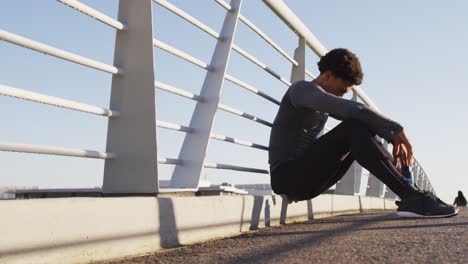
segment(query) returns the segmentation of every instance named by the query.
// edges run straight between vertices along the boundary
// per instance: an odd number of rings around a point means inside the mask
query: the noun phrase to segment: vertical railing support
[[[290,82],[292,83],[306,79],[305,78],[305,70],[306,72],[305,63],[305,51],[306,53],[305,46],[305,40],[303,37],[299,37],[299,41],[298,46],[295,50],[294,55],[294,60],[298,62],[297,66],[293,64],[292,66]]]
[[[361,165],[355,161],[354,161],[342,179],[338,182],[336,186],[335,193],[340,194],[347,194],[352,195],[357,194],[364,195],[367,192],[361,193],[361,185],[367,186],[368,179],[363,176],[363,169]],[[355,101],[359,100],[358,99],[357,93],[353,91],[353,94],[351,100]]]
[[[182,164],[176,165],[170,183],[170,188],[198,188],[199,180],[202,173],[207,148],[214,121],[215,114],[217,109],[224,79],[225,72],[228,64],[242,0],[232,0],[231,5],[232,9],[228,11],[214,52],[210,64],[212,70],[207,72],[200,94],[203,100],[197,103],[190,122],[190,126],[194,132],[186,134],[181,150],[179,154],[179,159],[182,160]]]
[[[116,36],[114,56],[114,65],[124,68],[124,74],[112,76],[112,87],[110,105],[110,109],[115,109],[121,113],[117,118],[109,118],[106,150],[116,154],[116,158],[105,162],[103,188],[103,193],[154,193],[158,191],[156,133],[154,73],[153,44],[152,11],[152,0],[141,0],[135,1],[119,0],[118,20],[126,23],[129,28],[125,31],[117,31]]]
[[[370,177],[369,178],[368,183],[369,187],[367,190],[366,196],[370,196],[382,197],[385,195],[385,191],[386,187],[380,180],[373,175]],[[383,148],[388,149],[388,143],[385,141],[384,140],[383,147]],[[382,142],[383,141],[380,137],[378,142]]]

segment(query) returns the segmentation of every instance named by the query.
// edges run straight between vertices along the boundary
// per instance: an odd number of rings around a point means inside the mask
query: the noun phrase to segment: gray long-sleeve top
[[[271,168],[275,167],[281,162],[297,158],[302,154],[311,142],[318,138],[320,132],[324,127],[329,115],[336,119],[342,120],[350,118],[354,118],[360,120],[369,126],[371,130],[381,137],[390,142],[395,134],[399,133],[403,128],[400,124],[377,112],[366,105],[361,103],[339,97],[329,93],[315,83],[306,81],[300,81],[291,85],[283,97],[276,117],[274,121],[270,136],[269,149],[269,163]]]

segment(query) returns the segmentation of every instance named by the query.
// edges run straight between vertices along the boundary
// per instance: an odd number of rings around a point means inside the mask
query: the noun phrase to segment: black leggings
[[[377,140],[375,136],[364,123],[356,119],[346,119],[327,133],[315,140],[308,148],[300,158],[281,163],[275,170],[271,171],[271,185],[274,192],[278,194],[285,194],[297,200],[308,200],[319,195],[328,189],[341,179],[355,160],[362,166],[367,169],[401,198],[405,198],[415,190],[397,170],[393,165],[382,146]]]

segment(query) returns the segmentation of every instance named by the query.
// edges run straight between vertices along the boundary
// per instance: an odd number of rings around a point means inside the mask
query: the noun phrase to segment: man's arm
[[[380,113],[361,103],[335,96],[327,92],[317,85],[301,82],[295,84],[290,90],[292,104],[296,107],[301,107],[310,108],[319,111],[328,113],[332,117],[339,120],[343,120],[347,118],[355,118],[362,121],[369,126],[370,129],[388,142],[393,144],[393,164],[396,166],[399,159],[403,165],[412,165],[413,161],[413,156],[412,147],[401,125]]]
[[[389,142],[393,143],[393,137],[402,131],[403,127],[398,123],[379,113],[367,106],[361,103],[341,98],[327,92],[317,85],[301,82],[295,84],[290,88],[291,100],[295,107],[304,107],[327,113],[334,118],[341,120],[349,118],[355,118],[367,124],[371,130]]]

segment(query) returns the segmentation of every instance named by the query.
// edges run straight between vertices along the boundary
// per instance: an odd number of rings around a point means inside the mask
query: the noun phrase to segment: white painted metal
[[[167,1],[165,0],[153,0],[154,2],[158,4],[177,15],[200,29],[204,31],[213,37],[217,39],[219,38],[219,34],[215,31],[206,25],[190,15],[184,11],[178,8]]]
[[[92,68],[106,72],[114,74],[123,74],[123,70],[119,68],[109,65],[87,58],[78,55],[46,45],[41,43],[18,35],[2,30],[0,30],[0,39],[11,43],[17,45],[49,55],[72,62],[86,66]]]
[[[223,135],[211,133],[210,138],[215,139],[222,141],[228,142],[241,145],[250,147],[264,150],[268,150],[268,147],[258,144],[254,143],[244,140],[234,138]]]
[[[179,16],[207,33],[216,39],[219,39],[219,34],[212,29],[182,10],[176,7],[165,0],[152,0],[159,4],[175,14]],[[241,55],[250,60],[260,67],[268,72],[276,78],[283,82],[285,84],[289,86],[290,84],[288,81],[272,70],[263,63],[256,58],[245,51],[235,44],[232,44],[232,48]]]
[[[209,162],[205,162],[204,164],[204,168],[223,169],[233,170],[240,171],[256,173],[269,174],[269,172],[268,170],[252,168],[238,166],[223,164],[213,163]]]
[[[369,187],[366,194],[368,196],[384,197],[383,196],[385,192],[385,186],[379,179],[374,176],[376,175],[370,174],[372,175],[369,179],[368,183]],[[388,143],[386,142],[384,142],[381,148],[388,149]],[[378,141],[381,145],[383,140],[380,137]]]
[[[36,102],[50,105],[83,112],[99,115],[103,116],[114,117],[118,116],[118,111],[113,111],[106,109],[98,107],[76,102],[68,100],[41,94],[16,88],[15,88],[0,84],[0,95],[3,95]]]
[[[267,66],[267,65],[260,61],[252,55],[248,53],[235,44],[233,44],[232,47],[234,51],[235,51],[246,58],[251,61],[255,64],[269,73],[273,76],[278,79],[286,85],[290,87],[291,83],[281,76]]]
[[[74,149],[68,148],[57,147],[38,145],[25,144],[4,142],[0,142],[0,151],[4,151],[26,153],[43,154],[64,156],[68,156],[88,158],[105,159],[112,159],[116,158],[115,154],[108,152],[104,152],[89,150]]]
[[[164,158],[158,158],[158,163],[161,164],[166,164],[179,165],[183,165],[183,163],[180,159]]]
[[[316,79],[316,76],[310,72],[311,71],[306,70],[306,75],[307,75],[313,79]]]
[[[107,151],[116,153],[118,159],[105,161],[104,173],[103,193],[156,193],[158,189],[157,158],[154,75],[152,11],[152,0],[140,0],[138,1],[119,1],[118,20],[128,22],[128,29],[124,31],[116,31],[116,42],[114,56],[114,64],[123,66],[126,70],[125,76],[113,76],[111,93],[110,108],[119,110],[121,114],[118,119],[110,118],[108,123],[107,144]]]
[[[184,161],[184,165],[176,165],[170,183],[171,188],[197,188],[202,170],[210,135],[219,101],[219,97],[223,83],[226,70],[234,37],[242,0],[232,0],[231,5],[232,9],[231,12],[227,12],[223,26],[221,30],[222,40],[218,40],[217,44],[210,63],[214,71],[208,71],[201,89],[200,96],[205,100],[202,102],[197,102],[189,125],[196,132],[186,134],[181,150],[178,158]]]
[[[191,99],[201,102],[203,101],[202,97],[199,96],[175,87],[161,82],[155,81],[155,85],[154,83],[155,88],[156,88],[169,92]]]
[[[300,36],[304,37],[307,45],[320,57],[326,54],[328,51],[316,37],[312,33],[298,17],[289,8],[283,1],[269,0],[263,0],[264,3],[280,18],[290,27],[292,31]],[[370,98],[365,94],[359,86],[354,86],[353,89],[357,94],[360,98],[360,99],[371,107],[379,111],[378,107],[374,104]]]
[[[280,102],[272,97],[262,92],[250,85],[228,74],[225,74],[225,79],[233,83],[238,85],[243,88],[256,94],[278,105],[280,105]]]
[[[173,130],[186,132],[189,133],[193,132],[193,130],[189,127],[176,124],[162,121],[157,120],[156,122],[156,126],[159,127]]]
[[[299,37],[299,41],[298,46],[295,50],[294,54],[294,58],[298,63],[297,65],[293,65],[292,67],[291,74],[291,83],[301,81],[305,79],[305,63],[306,65],[305,58],[305,41],[303,37]]]
[[[126,25],[90,7],[76,0],[56,0],[58,1],[93,18],[106,24],[116,29],[121,30],[126,30]]]
[[[155,87],[164,90],[181,96],[186,98],[195,100],[200,102],[204,101],[202,97],[201,96],[190,93],[170,85],[155,81]],[[241,111],[229,106],[227,106],[223,104],[218,104],[218,108],[224,111],[240,116],[267,126],[272,127],[271,123],[262,119]]]
[[[320,57],[327,53],[327,50],[305,25],[283,1],[271,0],[263,0],[264,3],[280,18],[284,21],[286,25],[290,27],[292,31],[300,36],[304,37],[307,45]]]
[[[223,135],[211,133],[210,138],[218,140],[236,144],[250,147],[264,150],[268,150],[268,147],[258,144],[254,143],[244,140],[234,138]],[[156,126],[159,127],[173,130],[186,132],[189,133],[193,133],[193,129],[189,127],[162,121],[156,121]]]
[[[238,19],[250,28],[262,38],[277,51],[294,65],[297,66],[298,62],[293,58],[277,44],[269,37],[259,28],[245,17],[241,14]],[[231,7],[225,2],[221,0],[214,0],[227,10],[230,11]]]
[[[186,53],[167,44],[158,40],[154,39],[153,42],[154,46],[159,48],[174,55],[187,61],[190,62],[195,65],[207,70],[211,70],[210,66],[206,63]]]
[[[239,16],[240,21],[241,21],[250,28],[262,38],[270,45],[294,65],[297,66],[298,62],[290,56],[278,45],[261,30],[250,21],[242,15]]]
[[[217,2],[219,4],[228,11],[232,11],[230,10],[232,9],[230,5],[223,0],[215,0],[215,2]]]
[[[223,104],[218,104],[218,108],[224,111],[240,116],[245,118],[259,123],[267,126],[272,127],[272,123],[269,122],[262,119],[249,114],[236,109],[229,106],[227,106]]]

